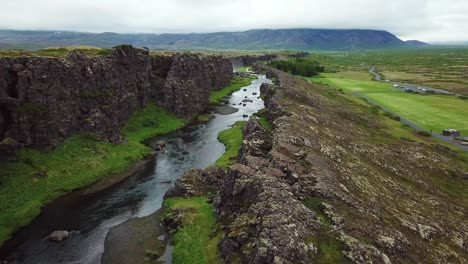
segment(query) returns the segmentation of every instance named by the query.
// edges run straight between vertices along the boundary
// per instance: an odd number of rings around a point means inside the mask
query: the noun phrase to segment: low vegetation
[[[237,76],[232,79],[230,84],[226,87],[225,87],[220,90],[211,92],[209,100],[211,104],[216,105],[221,103],[224,98],[239,90],[243,87],[250,85],[252,80],[256,79],[256,76],[252,75],[248,78],[245,78]]]
[[[272,131],[273,129],[273,124],[266,118],[265,113],[265,109],[263,109],[259,111],[254,115],[258,117],[258,120],[261,126],[268,131]]]
[[[110,53],[112,49],[108,48],[101,48],[89,46],[66,46],[62,47],[54,47],[42,49],[35,51],[17,49],[2,51],[0,51],[0,57],[11,57],[32,56],[55,57],[66,57],[70,52],[75,51],[85,52],[84,53],[89,56],[97,56],[106,55]]]
[[[235,69],[237,72],[241,72],[244,73],[252,70],[252,67],[250,66],[241,66]]]
[[[283,71],[288,72],[292,74],[301,76],[308,77],[314,76],[325,70],[324,66],[321,66],[317,61],[308,59],[300,58],[288,60],[275,60],[270,62],[269,65]]]
[[[217,224],[213,205],[208,202],[207,197],[191,197],[187,198],[177,197],[165,199],[163,206],[167,214],[172,209],[185,209],[181,225],[175,232],[172,237],[172,242],[174,245],[174,249],[172,253],[172,259],[174,264],[183,264],[200,263],[205,263],[210,264],[221,263],[218,253],[217,245],[222,233],[217,233]]]
[[[468,81],[466,73],[466,65],[468,65],[468,48],[460,46],[456,47],[446,47],[434,46],[422,49],[407,49],[379,50],[363,52],[317,53],[311,55],[310,59],[319,61],[329,72],[354,71],[363,69],[362,63],[365,67],[373,66],[386,78],[395,81],[402,81],[431,87],[440,88],[464,95],[468,95]]]
[[[215,165],[225,168],[235,163],[240,147],[242,143],[243,139],[242,129],[246,123],[245,121],[241,121],[235,123],[232,127],[219,133],[217,138],[226,146],[226,150],[224,154],[215,162]]]
[[[160,107],[151,104],[146,107],[137,111],[130,119],[123,130],[123,135],[128,139],[127,143],[115,144],[101,141],[93,135],[76,135],[67,139],[53,150],[41,151],[27,148],[20,151],[15,161],[0,161],[0,210],[0,243],[7,239],[20,227],[28,224],[33,218],[39,214],[42,206],[51,201],[73,190],[90,184],[108,175],[123,171],[134,163],[152,152],[150,148],[146,147],[141,141],[154,136],[171,132],[184,126],[187,122],[177,117]]]

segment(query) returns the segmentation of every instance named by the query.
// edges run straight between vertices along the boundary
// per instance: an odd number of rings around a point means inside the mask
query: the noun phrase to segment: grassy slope
[[[233,92],[237,91],[243,87],[250,85],[252,80],[256,79],[256,77],[252,75],[250,78],[234,77],[231,81],[230,85],[220,90],[211,92],[209,100],[211,105],[212,104],[216,104],[214,105],[221,103],[224,97],[231,95]]]
[[[226,168],[234,163],[235,163],[243,138],[242,130],[246,122],[245,121],[241,121],[236,123],[230,128],[219,133],[218,138],[226,147],[226,151],[215,163],[215,165],[220,166]]]
[[[468,106],[468,102],[452,96],[410,94],[402,92],[398,89],[393,88],[390,84],[370,80],[370,75],[365,72],[342,72],[338,73],[324,73],[320,77],[306,78],[311,81],[324,84],[349,92],[359,92],[383,106],[410,120],[415,123],[428,130],[433,130],[440,133],[444,128],[454,128],[460,130],[462,134],[468,134],[468,116],[464,115]]]
[[[177,230],[173,236],[174,249],[172,255],[174,264],[208,263],[207,264],[221,263],[218,254],[217,245],[221,235],[216,233],[217,225],[213,205],[208,203],[206,197],[192,197],[188,198],[177,197],[164,199],[164,207],[166,210],[181,208],[189,209],[184,215],[182,222],[182,226]]]
[[[171,132],[184,126],[187,123],[154,104],[150,104],[144,109],[138,110],[131,118],[123,130],[123,134],[128,138],[128,142],[120,144],[113,144],[96,140],[93,136],[76,135],[67,139],[56,148],[50,151],[40,151],[29,149],[23,149],[18,156],[18,161],[12,162],[2,161],[0,165],[1,169],[0,174],[0,242],[8,239],[14,231],[30,222],[34,217],[38,215],[42,206],[47,203],[73,190],[90,184],[110,174],[120,172],[152,152],[150,149],[139,142],[150,137]],[[37,176],[38,173],[46,173],[48,176]]]

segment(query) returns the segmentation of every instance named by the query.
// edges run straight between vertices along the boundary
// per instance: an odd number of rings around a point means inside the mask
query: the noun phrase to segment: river
[[[164,194],[183,173],[192,168],[205,168],[215,162],[225,151],[224,145],[217,140],[218,133],[238,121],[247,119],[244,115],[250,116],[264,107],[263,99],[259,98],[261,83],[272,83],[263,75],[258,75],[258,79],[254,80],[252,84],[232,94],[228,103],[240,109],[237,113],[226,115],[215,114],[215,118],[205,124],[189,126],[181,130],[157,139],[166,141],[166,146],[163,152],[158,153],[154,162],[123,181],[103,191],[85,196],[81,190],[79,194],[71,194],[59,199],[46,207],[41,214],[29,225],[21,230],[0,249],[0,259],[14,260],[18,263],[36,264],[73,263],[100,263],[104,250],[104,243],[109,231],[130,219],[143,217],[153,214],[161,208]],[[59,243],[49,241],[44,237],[56,230],[73,230],[70,238]],[[246,97],[254,101],[245,105],[239,104]]]

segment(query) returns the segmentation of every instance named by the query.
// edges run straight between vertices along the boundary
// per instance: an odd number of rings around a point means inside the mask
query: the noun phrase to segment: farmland
[[[371,75],[364,71],[345,71],[336,73],[325,73],[313,78],[306,78],[310,81],[327,85],[334,88],[342,90],[346,94],[352,96],[357,93],[370,99],[379,105],[384,107],[428,130],[439,132],[446,128],[454,128],[460,130],[463,135],[468,134],[468,116],[465,115],[468,108],[468,101],[454,96],[438,95],[411,94],[405,93],[398,89],[393,88],[390,83],[371,81]]]
[[[318,53],[314,54],[309,58],[319,61],[330,72],[353,71],[359,71],[363,70],[367,67],[374,66],[378,72],[388,79],[396,81],[402,81],[446,90],[464,95],[468,95],[468,47],[432,47],[423,49],[381,50],[362,52],[348,52]]]

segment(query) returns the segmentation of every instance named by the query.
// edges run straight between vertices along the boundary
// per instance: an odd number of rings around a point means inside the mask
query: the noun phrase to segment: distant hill
[[[406,44],[413,46],[419,47],[424,46],[429,46],[430,44],[420,41],[416,40],[409,40],[405,42],[407,43]]]
[[[154,49],[231,49],[254,50],[284,49],[293,50],[347,50],[366,49],[399,48],[414,45],[414,42],[407,42],[403,41],[387,31],[373,30],[340,30],[318,29],[283,29],[273,30],[264,29],[239,32],[200,33],[186,34],[141,34],[93,33],[46,31],[26,31],[0,30],[0,47],[6,45],[27,46],[33,43],[38,47],[88,45],[102,47],[110,47],[122,44],[130,44],[136,46],[144,46]]]

